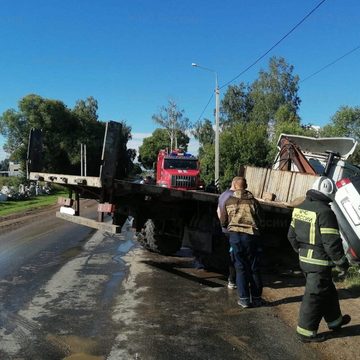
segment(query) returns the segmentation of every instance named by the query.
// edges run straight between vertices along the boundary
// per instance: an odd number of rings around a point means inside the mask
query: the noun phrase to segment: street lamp
[[[219,180],[219,96],[220,92],[218,84],[218,77],[217,72],[211,69],[201,66],[196,63],[195,63],[190,64],[194,67],[196,67],[204,70],[209,71],[215,74],[215,180],[215,185],[218,190]]]

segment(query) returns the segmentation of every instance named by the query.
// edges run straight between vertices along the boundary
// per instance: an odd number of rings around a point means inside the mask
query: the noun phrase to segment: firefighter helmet
[[[330,179],[328,177],[322,176],[316,180],[313,185],[312,188],[313,189],[320,192],[325,195],[329,197],[331,197],[334,193],[335,189],[334,182]]]

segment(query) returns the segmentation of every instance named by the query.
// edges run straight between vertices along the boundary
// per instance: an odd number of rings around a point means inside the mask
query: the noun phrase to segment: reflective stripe
[[[309,239],[309,243],[313,245],[315,245],[315,225],[317,217],[317,216],[316,212],[311,211],[298,208],[295,208],[293,211],[292,218],[293,220],[297,220],[305,222],[310,224]]]
[[[314,336],[316,336],[317,332],[318,331],[313,331],[302,328],[299,326],[297,326],[297,333],[298,333],[305,336],[309,337]]]
[[[326,260],[315,259],[307,257],[301,256],[299,256],[300,261],[307,263],[312,264],[323,266],[331,266],[334,264],[330,261]]]
[[[322,235],[327,234],[336,235],[340,235],[339,232],[339,230],[335,228],[320,228],[320,232]]]
[[[341,316],[335,320],[331,322],[327,323],[329,329],[339,326],[342,322],[343,317]]]

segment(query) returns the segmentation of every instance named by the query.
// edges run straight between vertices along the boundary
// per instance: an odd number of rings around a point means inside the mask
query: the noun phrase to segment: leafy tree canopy
[[[289,121],[300,122],[297,112],[300,104],[300,99],[298,96],[298,87],[299,77],[293,74],[293,66],[287,64],[284,58],[278,58],[274,57],[269,60],[269,67],[267,71],[263,70],[259,71],[259,77],[250,86],[243,83],[229,86],[221,103],[221,123],[223,127],[228,127],[237,122],[249,122],[250,120],[265,124],[270,124],[279,121]]]
[[[148,169],[152,169],[157,160],[157,157],[159,150],[168,148],[169,150],[170,145],[170,141],[167,129],[156,129],[151,136],[144,139],[142,144],[139,148],[139,153],[138,160],[144,168]],[[190,139],[187,135],[179,131],[178,138],[178,147],[182,148],[186,151]]]
[[[281,105],[286,105],[288,111],[295,115],[296,114],[300,104],[300,99],[298,96],[298,86],[299,78],[297,75],[293,75],[293,66],[286,63],[285,59],[280,57],[281,58],[272,57],[269,62],[269,67],[268,71],[261,70],[258,79],[252,83],[249,95],[253,106],[251,113],[251,119],[255,121],[261,122],[266,124],[273,120],[276,120],[276,115]],[[293,116],[294,120],[296,120],[296,116]]]
[[[253,121],[245,123],[240,121],[224,131],[220,135],[220,181],[219,185],[222,190],[228,187],[233,177],[238,175],[242,165],[246,165],[263,166],[267,165],[267,156],[269,149],[269,144],[267,134],[267,126]],[[200,162],[202,177],[207,185],[214,180],[214,175],[215,171],[214,166],[214,145],[207,142],[199,152]]]
[[[11,160],[20,162],[24,170],[26,158],[30,128],[41,129],[43,134],[43,165],[44,171],[53,172],[60,172],[77,175],[80,171],[80,144],[86,144],[87,158],[92,160],[87,162],[87,175],[99,176],[102,145],[105,127],[105,123],[98,121],[97,111],[98,107],[97,101],[92,97],[77,101],[73,109],[69,109],[62,101],[49,99],[33,94],[26,96],[19,101],[18,110],[10,109],[4,112],[0,117],[0,133],[6,137],[4,148],[10,155]],[[126,152],[126,145],[129,138],[131,129],[123,123],[123,144],[125,148],[121,150]],[[122,157],[127,159],[131,158],[131,153]]]
[[[227,90],[221,102],[221,106],[220,110],[221,116],[220,123],[222,127],[227,127],[234,123],[239,121],[244,122],[248,122],[251,111],[253,106],[251,99],[249,95],[249,87],[244,84],[243,82],[238,85],[230,85]]]
[[[9,159],[5,159],[1,161],[0,162],[0,171],[7,171],[9,167]]]
[[[320,130],[320,136],[343,136],[352,137],[358,140],[360,139],[360,107],[342,106],[331,118],[331,122]]]
[[[209,119],[204,119],[204,121],[198,121],[194,126],[192,133],[195,139],[199,141],[200,146],[204,146],[206,144],[213,144],[215,140],[215,132]]]
[[[330,124],[323,127],[320,131],[320,136],[325,137],[339,136],[342,137],[351,137],[360,142],[360,107],[343,106],[332,116]],[[353,163],[360,166],[360,150],[358,145],[353,155],[348,159]]]

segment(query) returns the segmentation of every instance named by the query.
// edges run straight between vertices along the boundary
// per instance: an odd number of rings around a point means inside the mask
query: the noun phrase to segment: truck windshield
[[[198,163],[196,159],[165,159],[164,162],[164,169],[172,169],[191,170],[195,170],[199,167],[197,165]]]

